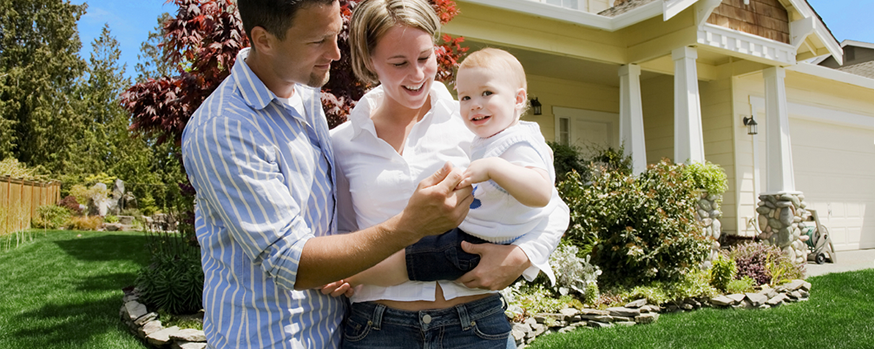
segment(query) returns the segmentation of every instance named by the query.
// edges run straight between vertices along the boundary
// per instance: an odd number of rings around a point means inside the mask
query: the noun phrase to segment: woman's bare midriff
[[[382,304],[390,308],[407,311],[414,311],[449,308],[461,304],[485,298],[491,296],[491,293],[459,297],[454,298],[449,300],[445,300],[440,285],[437,285],[435,296],[435,301],[405,301],[377,300],[373,302]]]

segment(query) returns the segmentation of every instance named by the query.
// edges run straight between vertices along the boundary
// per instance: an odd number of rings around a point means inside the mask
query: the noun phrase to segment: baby
[[[391,286],[411,280],[420,281],[455,280],[474,268],[479,262],[479,256],[462,251],[461,242],[509,244],[525,234],[540,234],[535,228],[559,205],[564,205],[554,186],[555,175],[551,150],[544,140],[537,123],[518,120],[527,108],[527,84],[523,67],[514,56],[500,49],[486,48],[471,54],[459,65],[456,82],[461,115],[466,125],[476,136],[472,143],[471,162],[465,171],[460,187],[474,184],[474,201],[464,222],[457,228],[440,235],[427,237],[388,258],[375,266],[349,278],[325,286],[322,292],[336,295],[360,284]],[[555,278],[549,268],[546,272],[551,281]]]

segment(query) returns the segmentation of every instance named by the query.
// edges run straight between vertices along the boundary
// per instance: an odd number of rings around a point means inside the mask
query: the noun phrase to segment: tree
[[[82,43],[78,39],[76,23],[86,9],[87,5],[73,5],[67,0],[0,0],[0,121],[0,157],[11,156],[32,166],[42,166],[54,172],[62,171],[69,166],[75,166],[76,156],[68,145],[78,142],[74,135],[82,120],[76,112],[78,101],[74,98],[76,81],[85,67],[84,61],[77,55]]]
[[[170,18],[170,14],[166,12],[157,17],[157,24],[155,28],[149,32],[147,40],[140,45],[140,52],[138,55],[138,62],[135,67],[135,71],[137,74],[136,82],[141,83],[146,81],[150,78],[157,78],[163,76],[170,76],[176,68],[170,62],[163,59],[163,51],[161,47],[165,36],[164,25]]]

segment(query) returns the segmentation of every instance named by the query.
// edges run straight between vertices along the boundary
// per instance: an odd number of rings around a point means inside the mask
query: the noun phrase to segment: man
[[[330,63],[340,57],[336,42],[342,26],[338,0],[238,0],[238,9],[252,48],[241,50],[230,75],[194,114],[184,131],[182,149],[186,171],[197,191],[196,234],[201,245],[204,274],[204,328],[210,348],[236,348],[337,347],[341,339],[337,329],[345,311],[345,303],[313,288],[360,272],[424,236],[437,234],[454,227],[463,219],[472,200],[470,188],[455,190],[462,177],[448,166],[420,184],[404,212],[373,228],[336,236],[333,155],[317,88],[328,81]]]

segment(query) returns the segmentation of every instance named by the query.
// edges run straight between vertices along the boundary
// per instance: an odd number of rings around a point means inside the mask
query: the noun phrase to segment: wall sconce
[[[536,97],[530,101],[533,110],[533,114],[536,115],[542,115],[542,110],[541,108],[542,106],[537,97]]]
[[[755,135],[758,133],[757,128],[758,123],[754,120],[753,116],[749,117],[744,117],[743,120],[743,124],[748,127],[748,134],[751,135]]]

